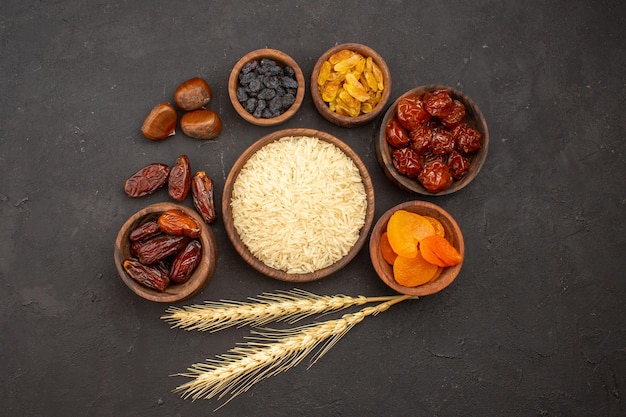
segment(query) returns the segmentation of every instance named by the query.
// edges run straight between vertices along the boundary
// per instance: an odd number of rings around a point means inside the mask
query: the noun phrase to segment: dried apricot
[[[449,242],[446,238],[438,235],[433,235],[425,238],[420,241],[419,249],[421,254],[424,259],[431,263],[443,267],[458,265],[462,260],[462,255]]]
[[[397,210],[391,216],[388,222],[387,229],[389,242],[395,252],[400,256],[411,258],[415,257],[418,253],[418,243],[424,238],[431,235],[435,235],[435,229],[431,222],[424,217],[418,214],[404,210]]]
[[[388,264],[393,265],[395,260],[398,256],[393,250],[389,242],[387,232],[384,232],[381,236],[379,245],[381,253],[384,259]]]
[[[441,222],[435,218],[431,216],[422,216],[424,217],[431,222],[431,223],[434,227],[435,230],[435,234],[440,236],[445,237],[445,230]]]
[[[395,281],[402,286],[411,287],[419,286],[428,282],[437,276],[440,270],[438,266],[426,261],[419,253],[414,258],[407,258],[400,256],[397,257],[393,265],[393,272]]]

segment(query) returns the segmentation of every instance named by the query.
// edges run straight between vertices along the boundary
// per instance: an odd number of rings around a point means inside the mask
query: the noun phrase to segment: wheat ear
[[[352,297],[344,295],[322,296],[298,289],[287,291],[279,291],[275,293],[265,293],[255,298],[248,298],[249,302],[244,302],[225,300],[181,307],[170,306],[161,318],[166,321],[174,328],[181,328],[187,330],[209,331],[213,332],[233,326],[241,327],[247,325],[258,327],[274,321],[284,321],[292,323],[310,316],[340,310],[352,306],[375,302],[380,302],[392,300],[395,296],[367,297],[362,296]]]
[[[375,306],[369,306],[355,313],[344,314],[341,318],[283,330],[265,329],[261,331],[254,331],[250,341],[232,349],[227,353],[191,366],[186,372],[175,375],[193,379],[177,387],[174,391],[181,393],[182,398],[201,399],[209,399],[216,396],[220,399],[227,395],[231,396],[222,406],[260,381],[285,371],[297,365],[319,345],[323,344],[311,362],[310,367],[333,347],[335,343],[353,327],[369,315],[375,315],[386,310],[392,305],[412,297],[404,295],[396,297]]]

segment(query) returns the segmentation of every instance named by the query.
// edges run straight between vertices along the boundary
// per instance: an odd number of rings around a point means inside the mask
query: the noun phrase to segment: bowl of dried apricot
[[[384,59],[375,51],[368,46],[356,43],[346,43],[332,47],[320,56],[313,69],[311,77],[311,93],[314,105],[318,111],[324,118],[332,123],[342,127],[353,127],[362,125],[373,120],[382,112],[390,97],[391,91],[391,79],[390,72]]]
[[[228,90],[231,103],[238,114],[247,121],[258,126],[273,126],[283,123],[295,115],[302,103],[305,92],[305,84],[303,72],[295,60],[287,54],[275,49],[266,48],[249,52],[240,59],[234,66],[229,77]]]
[[[398,205],[385,212],[373,227],[369,244],[370,258],[375,270],[383,282],[399,293],[417,296],[423,296],[441,291],[453,282],[460,272],[463,263],[465,248],[462,232],[453,217],[442,208],[432,203],[421,201],[409,201]]]
[[[414,88],[401,95],[389,108],[383,117],[375,145],[378,161],[389,180],[402,189],[424,195],[434,196],[450,194],[467,186],[477,175],[486,160],[489,141],[489,136],[487,124],[478,106],[468,97],[456,89],[441,85],[430,85]]]
[[[124,284],[141,297],[151,301],[171,303],[189,298],[203,289],[212,277],[217,265],[217,249],[215,236],[211,228],[196,211],[182,204],[164,202],[150,205],[132,215],[121,227],[115,242],[114,259],[118,273]]]

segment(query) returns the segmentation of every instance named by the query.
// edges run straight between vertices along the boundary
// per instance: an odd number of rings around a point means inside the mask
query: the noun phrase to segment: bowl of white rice
[[[306,282],[321,279],[345,267],[356,256],[366,241],[374,219],[374,192],[371,178],[364,164],[356,153],[341,140],[327,133],[311,129],[297,128],[277,131],[264,136],[249,147],[235,162],[225,182],[222,203],[223,219],[226,231],[234,247],[246,262],[265,275],[278,280],[293,282]]]

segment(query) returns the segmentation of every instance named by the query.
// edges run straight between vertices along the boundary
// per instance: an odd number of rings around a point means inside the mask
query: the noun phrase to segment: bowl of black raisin
[[[295,60],[284,52],[278,50],[266,48],[253,51],[245,55],[236,63],[231,72],[228,85],[229,97],[234,108],[241,117],[250,123],[261,126],[274,126],[282,123],[289,119],[297,112],[301,105],[305,94],[305,84],[303,72]]]

